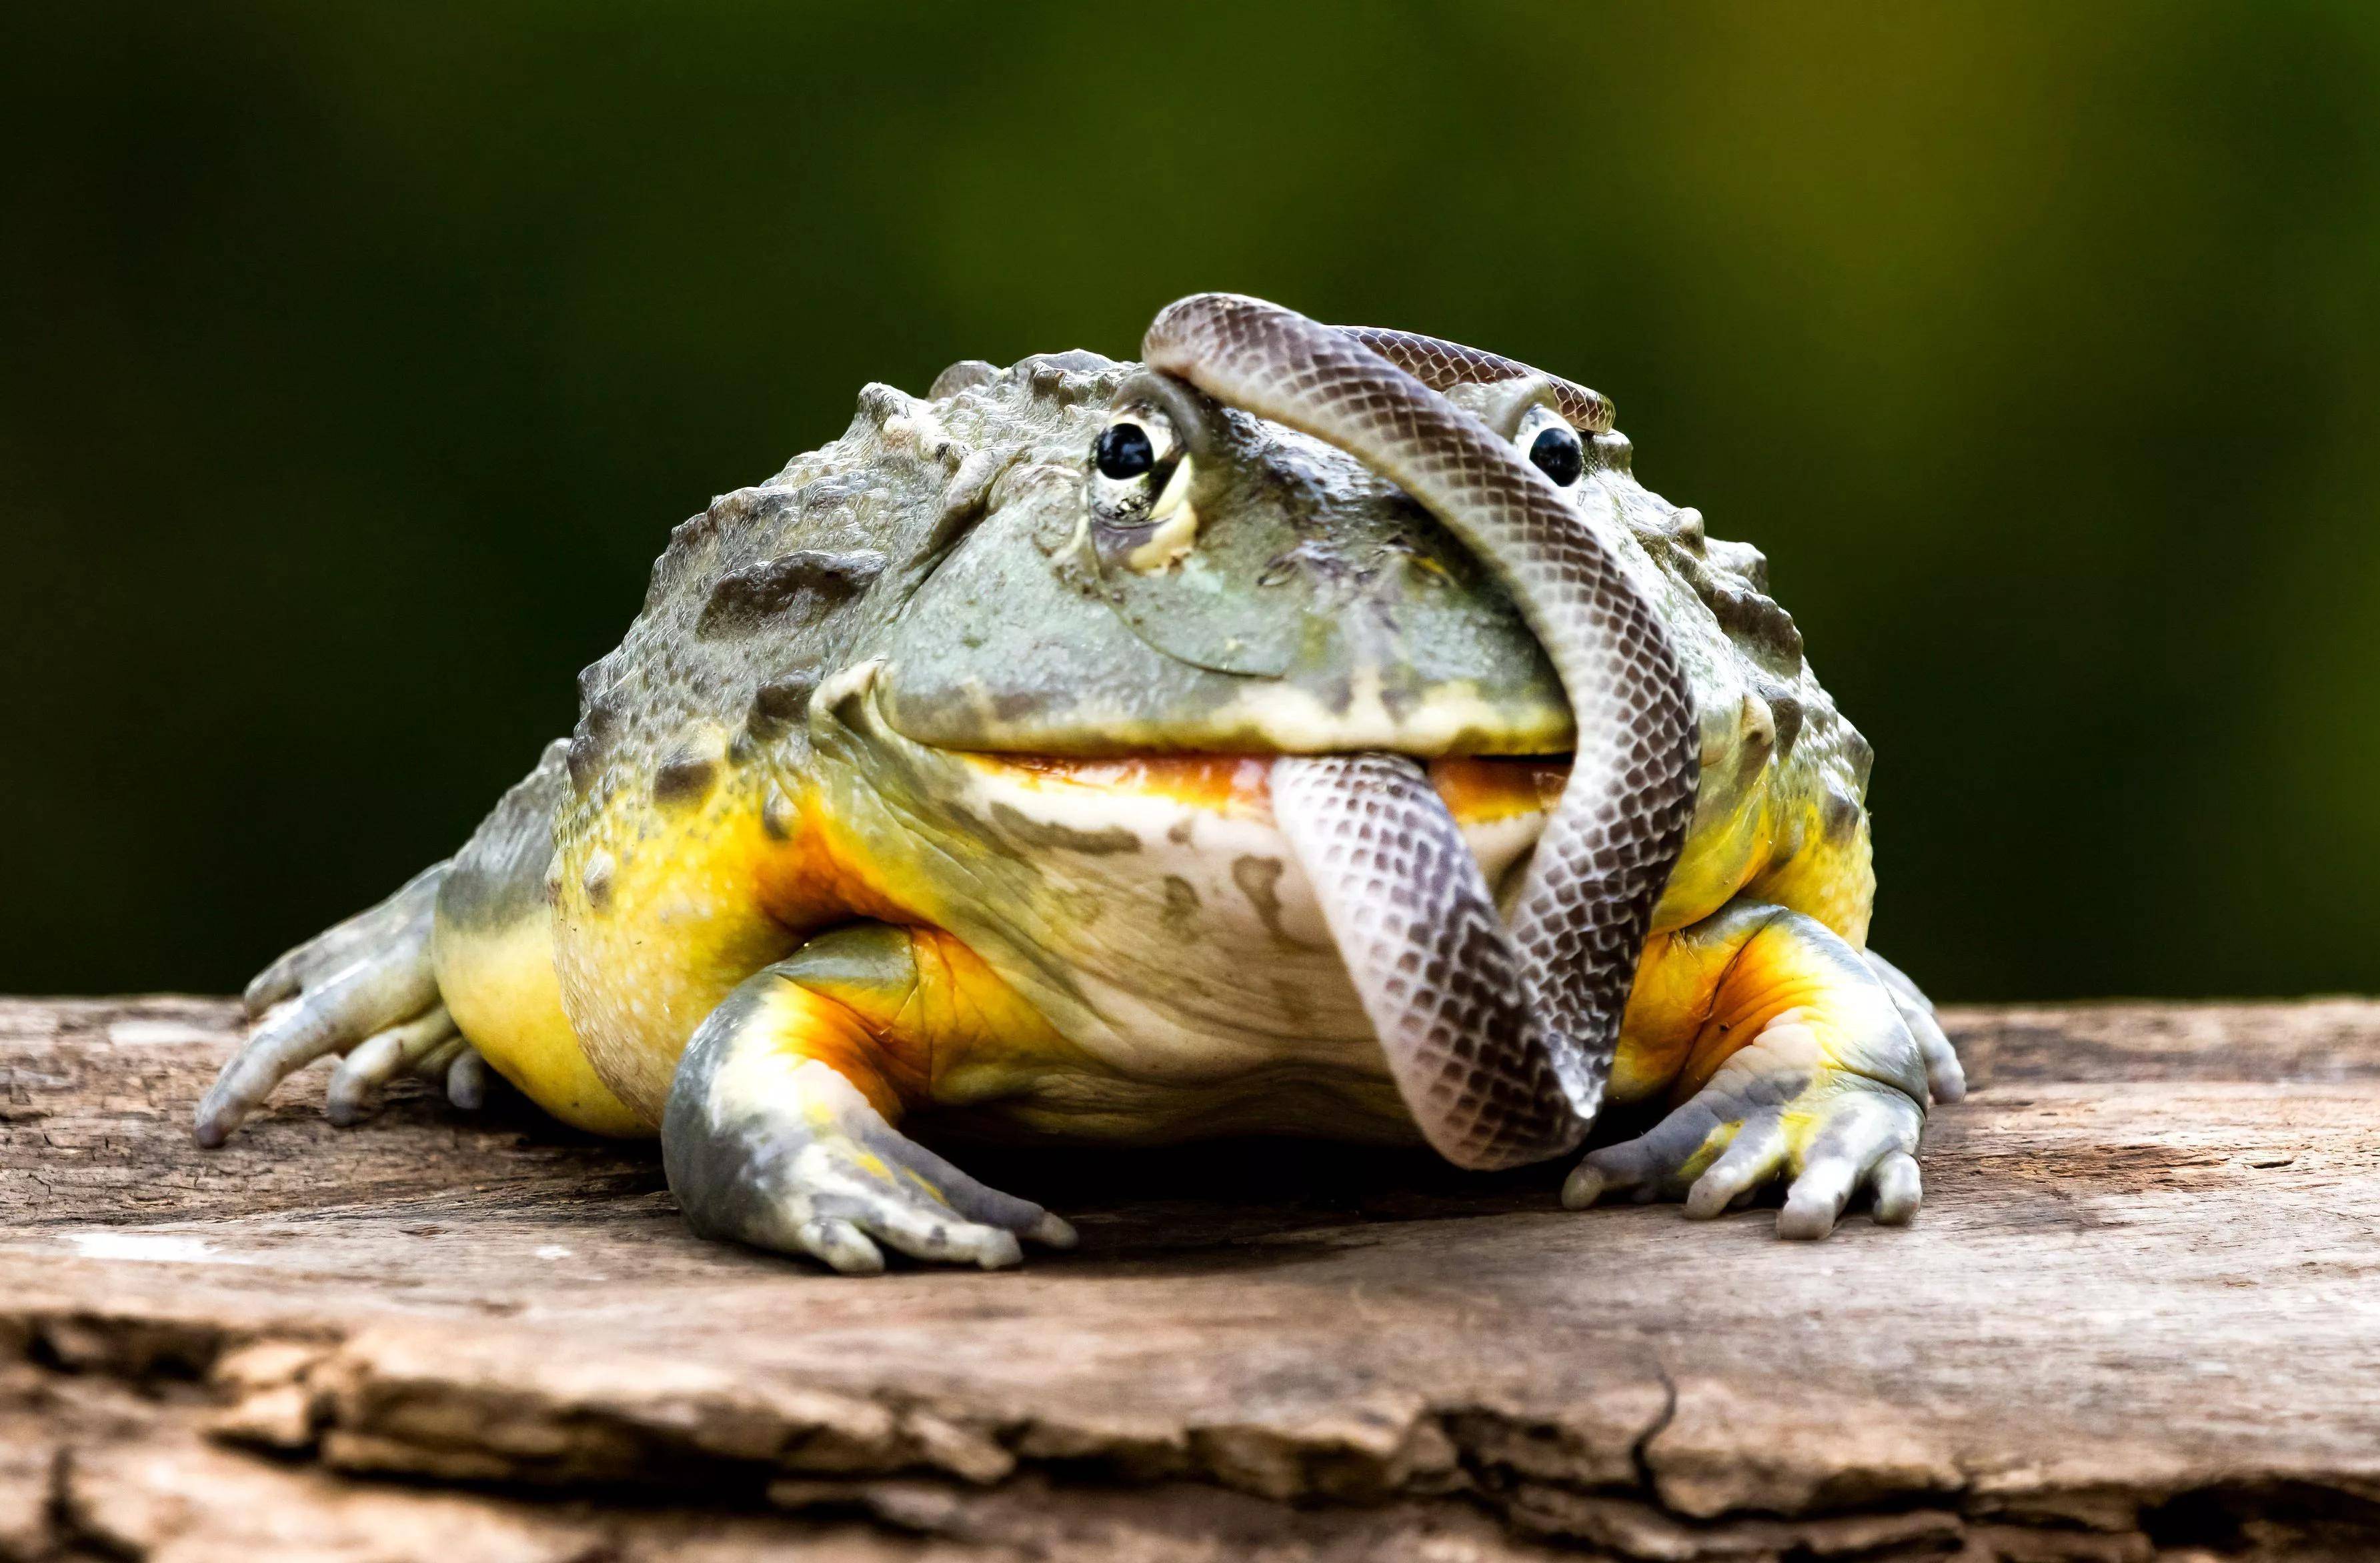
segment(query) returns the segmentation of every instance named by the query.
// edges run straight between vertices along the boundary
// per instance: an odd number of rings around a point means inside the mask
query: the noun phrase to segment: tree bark
[[[1768,1208],[1693,1225],[1670,1206],[1561,1211],[1558,1167],[1478,1177],[1414,1156],[1317,1145],[1237,1143],[1160,1153],[961,1151],[972,1169],[1076,1220],[1083,1248],[999,1275],[912,1267],[861,1280],[693,1239],[678,1222],[651,1148],[575,1136],[514,1102],[466,1116],[407,1086],[361,1128],[330,1129],[310,1072],[219,1153],[191,1146],[189,1111],[237,1034],[234,1007],[210,999],[0,1002],[0,1557],[274,1558],[1206,1558],[2369,1557],[2380,1550],[2380,1004],[2113,1005],[1948,1013],[1976,1092],[1928,1125],[1924,1213],[1903,1231],[1852,1218],[1823,1245],[1777,1242]]]

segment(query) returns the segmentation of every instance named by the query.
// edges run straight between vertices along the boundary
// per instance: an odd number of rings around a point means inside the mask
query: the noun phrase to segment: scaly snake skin
[[[1316,890],[1407,1105],[1429,1143],[1459,1166],[1516,1166],[1572,1149],[1597,1111],[1651,913],[1682,846],[1695,794],[1697,743],[1691,692],[1662,625],[1615,555],[1561,493],[1512,446],[1390,357],[1444,384],[1535,372],[1511,360],[1404,333],[1332,329],[1261,300],[1212,293],[1183,299],[1162,310],[1144,338],[1145,359],[1223,402],[1335,444],[1406,490],[1496,573],[1547,652],[1572,706],[1578,734],[1571,778],[1534,854],[1508,934],[1449,814],[1412,762],[1387,756],[1281,757],[1270,769],[1277,817]],[[1573,386],[1588,429],[1602,399]]]
[[[1359,754],[1287,758],[1275,762],[1269,776],[1275,817],[1318,892],[1331,933],[1384,1047],[1398,1088],[1433,1147],[1462,1166],[1504,1166],[1569,1147],[1585,1126],[1553,1067],[1555,1048],[1532,1011],[1529,988],[1479,866],[1420,763],[1402,755]]]
[[[1559,413],[1584,435],[1609,432],[1615,417],[1611,402],[1597,392],[1507,357],[1430,336],[1382,328],[1341,326],[1335,329],[1402,370],[1431,389],[1441,391],[1457,384],[1492,383],[1532,375],[1545,380],[1553,393]]]

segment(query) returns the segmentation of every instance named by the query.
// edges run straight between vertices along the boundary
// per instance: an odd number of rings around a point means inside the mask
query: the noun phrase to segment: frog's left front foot
[[[1877,1222],[1900,1225],[1914,1217],[1923,1193],[1915,1152],[1930,1090],[1949,1100],[1963,1085],[1947,1043],[1926,1047],[1912,1030],[1909,1008],[1925,1003],[1912,987],[1905,1000],[1876,968],[1821,923],[1772,905],[1736,905],[1678,935],[1671,955],[1684,971],[1711,974],[1706,1018],[1692,1038],[1671,1099],[1679,1104],[1646,1134],[1591,1152],[1563,1187],[1564,1205],[1582,1209],[1609,1191],[1633,1188],[1641,1198],[1682,1198],[1688,1217],[1707,1219],[1742,1204],[1776,1177],[1791,1178],[1776,1231],[1784,1238],[1825,1238],[1854,1194],[1868,1189]]]

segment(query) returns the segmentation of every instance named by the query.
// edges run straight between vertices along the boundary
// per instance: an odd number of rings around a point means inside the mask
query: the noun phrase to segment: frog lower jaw
[[[1148,754],[1092,757],[947,751],[955,762],[1010,798],[1029,797],[1029,810],[1079,808],[1089,801],[1159,800],[1203,814],[1270,824],[1273,754]],[[1531,841],[1559,796],[1570,768],[1568,756],[1465,756],[1443,757],[1422,761],[1431,784],[1458,825],[1467,830],[1519,830]]]
[[[921,686],[904,677],[897,663],[882,670],[875,694],[884,724],[915,743],[952,751],[1103,757],[1179,754],[1342,754],[1385,752],[1427,758],[1449,756],[1541,756],[1567,754],[1575,740],[1571,713],[1557,685],[1524,678],[1500,688],[1466,678],[1400,686],[1368,667],[1334,680],[1234,679],[1198,674],[1182,687],[1120,694],[1108,690],[1051,688],[1030,696],[1014,692],[997,697],[980,685]]]

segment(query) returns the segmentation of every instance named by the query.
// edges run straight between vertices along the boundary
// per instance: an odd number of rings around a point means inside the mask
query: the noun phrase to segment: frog
[[[1876,886],[1867,792],[1873,752],[1818,682],[1762,555],[1642,486],[1606,397],[1515,359],[1402,332],[1322,326],[1260,300],[1205,294],[1170,307],[1134,361],[1080,350],[952,365],[920,396],[869,383],[844,433],[675,527],[625,639],[579,675],[579,716],[454,855],[267,966],[244,994],[252,1030],[195,1110],[197,1142],[218,1146],[294,1072],[328,1057],[327,1116],[355,1125],[394,1080],[428,1078],[464,1109],[507,1087],[577,1131],[659,1140],[669,1189],[694,1232],[867,1275],[905,1259],[998,1267],[1077,1242],[1063,1214],[980,1182],[952,1158],[972,1143],[1142,1146],[1248,1134],[1437,1148],[1466,1167],[1565,1159],[1612,1121],[1560,1187],[1572,1210],[1623,1193],[1709,1220],[1779,1188],[1779,1237],[1825,1238],[1861,1196],[1879,1225],[1908,1223],[1923,1200],[1917,1145],[1930,1107],[1963,1095],[1963,1071],[1929,1000],[1867,942]],[[1515,911],[1578,854],[1605,851],[1626,878],[1569,944],[1521,939]],[[1513,535],[1591,564],[1600,597],[1565,609]],[[1651,804],[1556,840],[1588,772]],[[1584,612],[1633,672],[1609,700],[1565,636]],[[1526,535],[1493,531],[1454,493],[1483,481],[1534,518]],[[1563,983],[1600,962],[1599,987],[1566,1010]],[[1658,706],[1651,739],[1613,735]]]

